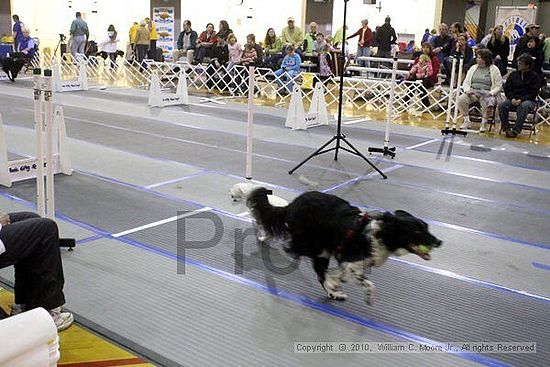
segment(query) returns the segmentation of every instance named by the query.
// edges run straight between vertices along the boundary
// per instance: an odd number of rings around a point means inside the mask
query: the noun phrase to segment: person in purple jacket
[[[282,61],[281,68],[274,72],[277,77],[285,76],[285,78],[288,82],[283,91],[286,91],[286,93],[290,93],[293,88],[293,84],[292,79],[296,77],[299,74],[301,65],[301,59],[299,55],[295,51],[294,46],[290,45],[286,48],[287,54]],[[281,80],[279,79],[278,83],[282,86]]]
[[[18,15],[13,15],[12,19],[13,19],[14,23],[13,27],[14,47],[14,52],[19,52],[19,46],[23,38],[23,34],[22,30],[23,24],[20,20]]]

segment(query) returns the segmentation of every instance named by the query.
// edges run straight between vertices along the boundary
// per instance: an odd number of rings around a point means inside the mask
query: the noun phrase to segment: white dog
[[[249,183],[237,183],[231,187],[230,191],[231,199],[236,202],[240,201],[245,200],[249,197],[248,196],[253,190],[262,186]],[[268,199],[269,203],[273,206],[283,207],[288,205],[288,201],[280,197],[273,195],[268,195]]]
[[[247,199],[250,193],[255,189],[262,186],[251,184],[253,183],[238,183],[233,185],[229,191],[231,197],[234,202],[242,201]],[[267,195],[269,204],[279,207],[284,207],[288,205],[288,201],[280,197],[271,194]],[[267,240],[269,236],[268,235],[261,225],[257,225],[258,237],[259,242],[263,242]]]

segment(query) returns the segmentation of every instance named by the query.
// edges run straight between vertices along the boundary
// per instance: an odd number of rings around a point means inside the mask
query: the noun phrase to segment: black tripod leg
[[[295,167],[289,171],[289,174],[293,174],[295,171],[309,160],[315,156],[320,154],[321,151],[335,140],[338,138],[335,136],[330,140],[305,159]]]
[[[344,136],[342,139],[354,152],[354,153],[362,158],[373,168],[385,179],[387,179],[387,176],[377,167],[368,159],[358,150],[349,142],[347,140]]]

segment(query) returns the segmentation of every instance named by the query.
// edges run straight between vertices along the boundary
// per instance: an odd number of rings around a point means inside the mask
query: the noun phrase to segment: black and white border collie
[[[304,193],[292,201],[288,206],[278,207],[271,205],[268,200],[268,190],[264,188],[257,188],[247,197],[247,205],[258,225],[262,226],[269,236],[282,238],[290,237],[290,242],[285,246],[285,251],[296,258],[303,256],[311,258],[319,281],[330,299],[344,300],[348,297],[341,290],[341,282],[350,277],[363,288],[366,302],[371,305],[373,299],[374,285],[365,275],[365,270],[371,267],[379,267],[392,255],[398,256],[413,253],[428,261],[432,248],[441,246],[443,242],[428,232],[428,224],[404,211],[367,214],[337,196],[314,191]],[[338,263],[338,267],[329,270],[329,263],[332,256]]]

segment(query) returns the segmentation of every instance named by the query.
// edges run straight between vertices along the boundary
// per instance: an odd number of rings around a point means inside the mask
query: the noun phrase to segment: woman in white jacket
[[[487,121],[492,115],[497,102],[497,98],[501,91],[502,87],[502,78],[499,69],[493,63],[493,55],[488,49],[483,49],[478,52],[476,60],[477,63],[468,70],[463,85],[464,94],[458,98],[458,107],[460,112],[464,117],[464,123],[461,125],[461,129],[470,129],[472,124],[468,115],[469,108],[472,103],[479,102],[481,108],[482,120],[479,132],[486,132],[487,125]]]
[[[102,42],[98,44],[99,48],[103,51],[107,53],[110,60],[110,65],[111,69],[116,69],[117,45],[119,41],[117,32],[113,25],[109,25],[108,30],[108,38]]]

